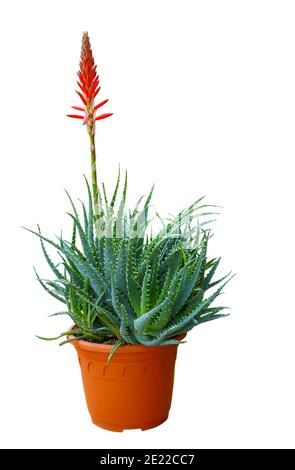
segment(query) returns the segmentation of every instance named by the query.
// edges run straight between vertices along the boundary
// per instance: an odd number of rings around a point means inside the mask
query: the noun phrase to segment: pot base
[[[168,416],[166,416],[166,417],[159,420],[157,420],[141,424],[140,426],[136,425],[132,426],[133,425],[116,425],[109,423],[102,422],[98,420],[92,419],[93,424],[101,428],[114,432],[122,432],[125,430],[140,429],[143,431],[151,429],[156,427],[160,425],[165,422],[168,418]]]

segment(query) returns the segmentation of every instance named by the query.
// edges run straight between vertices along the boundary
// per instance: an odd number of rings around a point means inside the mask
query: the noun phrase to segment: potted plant
[[[82,204],[82,217],[68,193],[71,209],[72,235],[70,241],[60,237],[55,241],[45,237],[38,226],[38,231],[29,230],[39,237],[45,258],[54,275],[54,280],[43,279],[36,273],[38,281],[47,292],[65,305],[65,310],[53,315],[69,315],[74,325],[55,338],[40,338],[50,340],[64,337],[60,344],[71,343],[75,346],[79,360],[88,408],[94,424],[113,431],[136,428],[147,429],[157,426],[167,419],[171,402],[177,348],[188,332],[197,325],[226,316],[225,308],[211,305],[230,279],[229,275],[213,280],[220,258],[208,259],[207,250],[210,237],[208,214],[212,214],[213,208],[204,204],[202,197],[172,219],[161,221],[162,227],[154,236],[150,230],[152,218],[149,213],[153,188],[143,202],[141,198],[132,210],[126,210],[127,174],[120,191],[120,170],[114,192],[109,200],[104,184],[99,183],[97,177],[95,139],[95,128],[97,121],[110,117],[111,113],[99,114],[100,109],[108,100],[94,104],[100,90],[99,79],[93,57],[88,34],[83,33],[78,86],[77,92],[82,104],[74,107],[75,113],[69,117],[81,120],[87,129],[90,141],[91,167],[91,186],[86,178],[87,204]],[[54,247],[60,258],[59,263],[53,262],[47,250],[47,245]],[[218,286],[212,293],[213,286]]]

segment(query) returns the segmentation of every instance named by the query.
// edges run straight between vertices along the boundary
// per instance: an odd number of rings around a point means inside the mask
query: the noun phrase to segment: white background
[[[294,227],[295,27],[295,3],[286,0],[204,1],[191,0],[57,1],[17,1],[1,2],[0,21],[1,67],[1,323],[1,418],[0,422],[1,448],[166,448],[295,447],[294,314]],[[76,199],[86,197],[82,173],[89,174],[88,137],[80,122],[66,118],[70,105],[79,104],[74,92],[82,30],[88,30],[101,77],[101,99],[110,98],[104,112],[113,111],[115,116],[98,124],[97,139],[100,173],[109,185],[114,182],[118,163],[129,171],[131,203],[156,182],[154,204],[162,214],[174,213],[206,193],[208,202],[222,205],[224,209],[215,226],[210,254],[223,256],[222,274],[231,269],[238,274],[227,289],[222,301],[233,309],[230,317],[200,326],[190,333],[186,344],[179,348],[173,404],[169,420],[155,430],[112,433],[93,426],[86,410],[78,364],[73,347],[38,341],[34,334],[54,335],[69,326],[66,319],[47,319],[47,315],[60,309],[60,305],[43,291],[35,280],[31,265],[35,264],[43,277],[49,275],[37,239],[19,228],[24,225],[34,228],[39,221],[44,232],[51,236],[69,228],[68,207],[63,188],[67,187]]]

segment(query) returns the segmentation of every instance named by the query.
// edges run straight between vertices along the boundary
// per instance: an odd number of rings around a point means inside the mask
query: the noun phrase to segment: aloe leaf
[[[71,260],[67,260],[64,264],[66,272],[68,273],[70,278],[70,282],[71,282],[81,289],[83,289],[84,285],[85,279],[80,272],[72,262]],[[65,276],[64,280],[69,278]]]
[[[142,201],[144,196],[141,196],[137,202],[134,209],[133,209],[131,217],[133,220],[138,212],[138,209],[140,205],[141,201]]]
[[[182,256],[181,249],[177,248],[169,254],[166,258],[161,264],[160,270],[160,274],[164,274],[165,270],[170,269],[171,272],[177,272],[179,266],[181,262]]]
[[[96,306],[98,305],[102,298],[104,294],[104,291],[101,292],[100,296],[96,297],[95,303],[89,293],[85,292],[85,289],[80,287],[71,280],[63,279],[65,280],[60,280],[60,282],[70,289],[72,289],[75,294],[82,300],[86,300],[89,303],[93,302],[92,303],[91,305]]]
[[[74,220],[73,222],[73,226],[72,233],[71,244],[72,248],[74,248],[76,244],[76,233],[77,229],[76,228],[76,224]]]
[[[37,335],[35,336],[39,339],[47,341],[53,341],[59,339],[64,336],[66,335],[73,334],[73,331],[71,330],[67,330],[69,331],[64,332],[59,335],[55,337],[44,337]]]
[[[208,285],[207,289],[209,289],[215,286],[226,279],[227,278],[233,273],[231,272],[230,272],[221,278],[213,282]]]
[[[169,290],[166,299],[166,303],[165,305],[158,314],[154,315],[146,325],[144,330],[144,334],[148,334],[153,333],[157,331],[161,331],[168,323],[173,312],[173,308],[176,297],[177,298],[182,287],[185,276],[185,271],[181,271],[176,273],[173,278],[169,287]]]
[[[123,293],[127,294],[126,270],[126,245],[124,240],[122,240],[118,257],[117,261],[116,272],[116,284],[119,290],[120,289]]]
[[[83,329],[87,332],[93,333],[94,335],[101,336],[108,335],[112,335],[112,331],[109,328],[105,327],[100,327],[96,328],[95,327],[91,328],[85,328]]]
[[[112,211],[115,205],[116,200],[119,187],[120,183],[120,164],[118,170],[118,175],[116,184],[115,188],[111,201],[110,206]]]
[[[120,338],[120,332],[119,330],[120,326],[120,322],[116,316],[110,312],[110,311],[105,308],[101,306],[98,307],[97,315],[101,322],[112,331],[113,334],[118,338]]]
[[[41,239],[45,241],[49,244],[53,246],[58,250],[62,251],[61,248],[61,246],[49,239],[45,237],[39,233],[32,230],[28,228],[24,227],[21,227],[25,230],[30,232],[35,235]]]
[[[111,271],[111,296],[112,304],[119,318],[120,318],[121,314],[121,308],[118,294],[118,290],[115,283],[115,279],[113,271]]]
[[[91,299],[87,292],[85,292],[85,279],[90,279],[86,277],[83,280],[82,286],[80,283],[76,283],[74,279],[72,277],[70,280],[65,278],[65,279],[58,281],[61,283],[65,286],[65,290],[67,288],[72,288],[75,292],[77,294],[81,297],[82,300],[86,300],[87,301],[91,300]],[[103,297],[105,291],[102,291],[100,295],[100,296],[97,297],[97,301],[100,302]]]
[[[166,329],[163,333],[164,335],[169,336],[173,335],[177,332],[175,331],[180,331],[182,327],[184,327],[193,319],[198,319],[198,315],[212,303],[217,297],[221,292],[224,287],[229,281],[230,280],[228,280],[207,299],[200,303],[194,310],[184,317],[177,321]]]
[[[140,301],[141,303],[141,297],[139,292],[138,287],[132,276],[129,273],[127,276],[127,286],[129,298],[132,305],[137,316],[140,316],[141,312]]]
[[[230,314],[209,314],[203,317],[197,318],[199,319],[194,319],[193,322],[195,326],[205,322],[221,318],[226,317]]]
[[[150,270],[149,266],[147,266],[145,274],[143,281],[141,293],[140,310],[140,314],[141,316],[148,311],[149,311],[150,303],[150,276],[151,278]]]
[[[220,259],[222,258],[218,258],[213,264],[209,272],[205,277],[202,284],[202,288],[205,290],[207,290],[212,278],[213,278],[214,275],[220,262]]]
[[[53,272],[58,278],[62,278],[63,276],[52,261],[47,252],[44,245],[42,238],[40,238],[41,247],[45,258],[49,266]],[[41,232],[39,224],[38,227],[39,233],[41,236]]]
[[[94,247],[94,234],[93,230],[94,220],[94,216],[92,198],[90,187],[87,179],[84,175],[84,177],[86,184],[88,196],[88,225],[87,236],[89,244],[93,249]]]
[[[76,217],[69,213],[67,214],[72,218],[75,223],[78,230],[83,249],[86,258],[90,264],[94,266],[95,264],[95,260],[93,254],[93,253],[89,244],[85,233],[79,221]]]
[[[161,303],[162,302],[166,299],[167,296],[169,291],[170,283],[172,276],[170,269],[169,268],[165,275],[164,281],[157,300],[157,304]]]
[[[97,268],[102,276],[104,276],[105,255],[105,237],[97,237],[95,240],[95,251],[97,258]]]
[[[197,200],[187,208],[184,210],[178,213],[176,217],[173,218],[170,223],[171,228],[170,231],[174,231],[175,229],[179,229],[179,226],[180,227],[196,213],[196,211],[203,207],[198,205],[205,197],[205,195]],[[168,226],[166,225],[160,233],[160,237],[164,236],[167,230]]]
[[[85,326],[85,320],[81,312],[81,306],[75,292],[71,287],[69,290],[69,301],[70,309],[69,309],[71,314],[74,319],[75,323],[79,325],[80,326]]]
[[[134,328],[137,333],[142,334],[147,324],[151,319],[156,314],[166,305],[167,301],[167,299],[163,301],[158,305],[153,308],[148,312],[138,318],[134,321]]]
[[[198,257],[196,265],[194,271],[191,276],[191,278],[187,281],[187,273],[186,275],[184,284],[181,292],[175,302],[173,306],[173,313],[176,314],[180,310],[187,300],[191,294],[196,284],[201,273],[201,270],[205,260],[207,248],[207,242],[203,246],[201,251]]]
[[[88,232],[88,218],[85,206],[83,202],[84,201],[79,200],[82,206],[83,217],[84,221],[84,231],[86,235]]]
[[[197,320],[198,314],[210,305],[219,294],[223,288],[225,284],[230,281],[228,281],[223,285],[209,298],[203,302],[194,310],[188,315],[180,320],[175,322],[159,333],[157,337],[153,339],[151,337],[144,343],[143,342],[144,337],[136,335],[137,339],[144,344],[151,345],[158,345],[166,339],[174,336],[180,333],[187,331],[187,327],[193,319]]]
[[[108,204],[108,200],[105,186],[104,182],[102,182],[103,197],[104,201],[105,209],[106,216],[109,217],[110,215],[110,209]]]
[[[134,333],[136,338],[139,343],[148,346],[154,346],[158,345],[160,341],[159,342],[157,338],[155,338],[145,335],[141,335],[136,330]]]
[[[104,261],[104,265],[105,273],[106,277],[110,279],[111,275],[111,270],[114,270],[116,265],[116,260],[114,250],[114,239],[110,237],[106,237],[105,242],[105,248],[104,255],[105,253]]]
[[[159,289],[159,259],[157,256],[153,261],[151,266],[150,287],[150,305],[155,305],[158,297]]]
[[[199,288],[197,288],[194,292],[194,293],[187,301],[183,307],[181,311],[180,318],[185,316],[191,312],[194,309],[203,301],[204,293],[203,289]]]
[[[68,198],[74,213],[76,218],[78,219],[79,217],[78,212],[74,203],[68,191],[65,188],[65,192]]]
[[[212,307],[205,309],[202,315],[204,314],[204,315],[208,313],[217,313],[221,311],[227,309],[225,310],[229,310],[229,307],[223,306],[219,306],[221,307]]]
[[[128,301],[126,301],[115,284],[115,277],[113,273],[112,274],[111,282],[112,284],[111,294],[112,298],[112,303],[118,316],[120,319],[120,336],[122,336],[124,340],[132,343],[137,341],[132,333],[133,327],[133,322],[134,318],[130,315],[129,316],[128,309],[132,308]]]
[[[137,285],[133,277],[134,266],[135,264],[135,260],[136,240],[132,238],[129,242],[129,247],[127,255],[126,272],[127,287],[129,299],[135,311],[137,316],[140,316],[141,312],[141,296]]]
[[[176,344],[178,345],[180,344],[184,344],[187,342],[182,340],[167,339],[163,341],[158,344],[160,346],[164,346]]]
[[[53,297],[58,300],[64,303],[66,303],[65,299],[59,295],[57,294],[53,291],[49,289],[41,279],[38,274],[35,268],[33,268],[35,272],[37,279],[40,284],[44,289],[47,292]]]
[[[91,325],[91,311],[87,302],[86,299],[81,299],[81,305],[83,313],[84,318],[87,319],[87,324],[90,325]],[[85,292],[86,296],[89,295],[89,290],[90,284],[89,279],[87,276],[84,281],[83,292]]]
[[[75,337],[74,337],[66,340],[59,343],[59,346],[62,346],[68,343],[72,343],[72,342],[80,340],[86,339],[89,337],[86,335],[80,335]]]
[[[133,328],[133,319],[131,319],[127,309],[122,303],[120,306],[121,313],[121,317],[120,334],[126,343],[131,344],[137,343],[137,341],[133,333],[132,334]]]
[[[99,342],[102,342],[104,338],[104,334],[100,334],[94,333],[93,332],[94,329],[86,328],[76,328],[70,332],[76,336],[74,338],[70,338],[65,341],[61,342],[60,345],[63,345],[70,342],[81,339],[91,339],[95,340]],[[105,328],[101,329],[105,331]]]
[[[58,283],[62,283],[63,281],[62,279],[56,280],[58,281],[45,280],[43,278],[43,281],[45,281],[48,286],[53,288],[59,294],[63,296],[65,295],[65,289]]]
[[[152,197],[155,187],[155,184],[153,184],[146,200],[145,204],[145,208],[148,208],[150,204]]]
[[[81,334],[85,335],[89,338],[91,338],[95,340],[102,341],[104,335],[93,333],[91,328],[79,327],[81,328],[75,328],[73,331],[74,334]]]
[[[124,213],[126,198],[128,181],[127,171],[125,174],[125,179],[124,186],[118,211],[116,217],[116,226],[115,228],[116,232],[116,236],[119,238],[124,238]]]
[[[123,344],[124,344],[124,341],[122,340],[120,340],[118,341],[114,344],[108,357],[107,364],[107,366],[110,362],[114,354],[119,347]]]
[[[68,315],[69,317],[69,312],[67,311],[60,311],[62,312],[57,312],[49,315],[48,317],[53,317],[61,315]]]
[[[174,344],[180,344],[183,342],[176,340],[169,340],[169,338],[166,339],[166,334],[162,334],[155,338],[154,338],[150,336],[144,336],[137,333],[135,333],[137,339],[140,343],[145,345],[148,346],[156,346]],[[169,344],[168,341],[172,341]]]
[[[105,288],[105,283],[100,274],[98,270],[94,269],[92,265],[88,264],[80,259],[73,251],[71,248],[64,244],[63,250],[64,254],[70,259],[81,274],[86,277],[89,277],[91,286],[98,296],[102,294],[101,293]]]

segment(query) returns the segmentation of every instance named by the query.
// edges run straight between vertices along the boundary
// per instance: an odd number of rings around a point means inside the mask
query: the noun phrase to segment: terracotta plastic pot
[[[106,365],[112,345],[98,344],[79,340],[72,343],[76,348],[81,369],[84,388],[88,409],[94,424],[103,428],[113,431],[120,431],[139,428],[145,430],[155,427],[167,420],[171,404],[173,388],[175,362],[178,345],[157,346],[151,347],[140,345],[123,345],[117,349],[108,365]],[[175,337],[179,340],[184,338],[185,334]]]

